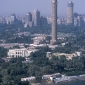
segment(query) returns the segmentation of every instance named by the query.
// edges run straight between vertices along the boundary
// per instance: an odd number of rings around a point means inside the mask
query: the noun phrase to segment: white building
[[[55,74],[47,75],[43,75],[42,78],[44,80],[48,80],[48,79],[52,80],[54,78],[61,77],[61,74],[59,73],[53,73]]]
[[[42,78],[43,79],[45,80],[50,78],[52,75],[43,75]]]
[[[51,59],[52,55],[52,53],[51,52],[47,52],[46,55],[47,58]]]
[[[82,56],[82,52],[81,51],[79,52],[74,52],[78,55],[77,56],[81,57]]]
[[[38,51],[34,49],[35,50],[31,50],[24,48],[20,48],[22,49],[10,49],[8,52],[8,58],[12,58],[23,57],[27,57],[33,52]]]
[[[21,78],[21,81],[31,81],[35,80],[35,77],[33,76],[25,78]]]

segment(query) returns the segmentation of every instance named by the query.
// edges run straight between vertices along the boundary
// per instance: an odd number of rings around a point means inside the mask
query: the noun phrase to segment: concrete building
[[[74,13],[74,26],[83,26],[85,22],[84,21],[84,16],[80,14]]]
[[[57,19],[57,24],[60,25],[62,24],[62,19]]]
[[[57,0],[52,0],[52,37],[51,44],[55,44],[57,40]]]
[[[13,14],[10,16],[10,20],[11,24],[15,23],[17,19],[15,14]]]
[[[35,9],[33,12],[33,13],[32,17],[34,26],[40,26],[40,13],[38,9]]]
[[[22,49],[10,49],[7,54],[8,54],[8,57],[6,58],[14,58],[23,57],[27,57],[33,52],[38,51],[34,49],[33,51],[33,49],[31,50],[24,48],[20,48]]]
[[[30,81],[28,82],[35,80],[35,77],[34,76],[30,76],[32,77],[21,78],[21,81]]]
[[[83,18],[85,24],[85,15],[83,15]]]
[[[42,78],[42,80],[49,80],[50,79],[51,80],[53,78],[61,77],[61,74],[59,73],[56,73],[48,75],[43,75]]]
[[[79,15],[77,16],[78,26],[82,26],[84,22],[82,15]]]
[[[78,21],[77,17],[74,17],[74,26],[78,26]]]
[[[42,44],[46,42],[46,36],[44,35],[41,35],[37,36],[33,38],[32,38],[35,45],[37,45]]]
[[[48,17],[47,18],[48,25],[49,24],[53,23],[52,22],[52,18]]]
[[[81,51],[77,51],[75,52],[77,56],[82,57],[82,52]]]
[[[80,58],[79,53],[80,52],[76,52],[76,53],[69,54],[63,53],[56,53],[52,54],[60,58],[61,56],[65,56],[67,60],[72,60],[73,57],[75,57],[79,56]]]
[[[47,58],[50,59],[52,58],[52,53],[51,52],[47,52],[46,55]]]
[[[32,27],[32,14],[30,12],[26,14],[25,19],[25,25],[30,26],[28,27]]]
[[[27,13],[25,18],[27,23],[30,23],[28,22],[32,21],[32,15],[29,11],[29,13]]]
[[[47,26],[48,25],[47,18],[45,16],[41,16],[40,19],[40,27],[42,27],[42,28]]]
[[[5,20],[6,24],[14,24],[17,20],[16,15],[15,14],[11,14],[11,16],[9,16],[5,17]]]
[[[68,6],[67,9],[67,24],[73,24],[73,5],[72,1],[69,1],[67,5]]]

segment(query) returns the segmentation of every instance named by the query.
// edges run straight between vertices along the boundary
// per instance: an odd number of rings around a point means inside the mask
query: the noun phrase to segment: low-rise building
[[[53,55],[57,56],[58,57],[65,56],[67,60],[72,60],[73,57],[77,57],[77,54],[75,53],[70,54],[62,53],[54,53]]]
[[[7,54],[8,54],[8,58],[13,58],[22,57],[26,57],[30,56],[31,53],[37,51],[36,49],[32,50],[34,49],[30,50],[25,48],[22,48],[18,49],[10,49]]]
[[[48,79],[52,80],[54,78],[61,77],[61,74],[59,73],[53,73],[55,74],[47,75],[43,75],[42,78],[44,80],[50,80]]]
[[[51,52],[47,52],[46,55],[46,57],[50,59],[52,57],[52,53]]]
[[[34,76],[30,76],[32,77],[21,78],[21,81],[30,81],[28,82],[35,80],[35,77]]]
[[[82,52],[81,51],[77,51],[75,52],[77,56],[82,57]]]

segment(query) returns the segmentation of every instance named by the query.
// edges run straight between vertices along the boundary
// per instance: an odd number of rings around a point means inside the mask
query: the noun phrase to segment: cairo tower
[[[57,40],[57,0],[52,0],[52,37],[51,44],[55,44]]]

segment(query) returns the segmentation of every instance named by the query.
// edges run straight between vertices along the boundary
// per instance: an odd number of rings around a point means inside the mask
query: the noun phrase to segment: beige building
[[[56,53],[52,54],[59,57],[64,56],[65,56],[67,60],[72,60],[73,57],[77,57],[78,55],[75,53],[70,54],[62,53]]]

